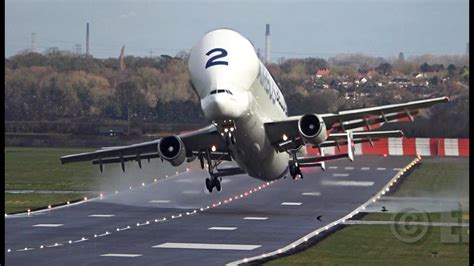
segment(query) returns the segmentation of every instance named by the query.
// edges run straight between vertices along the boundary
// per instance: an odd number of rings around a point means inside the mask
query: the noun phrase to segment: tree
[[[385,75],[387,76],[391,74],[393,68],[391,64],[387,63],[381,63],[375,70],[380,74]]]
[[[451,78],[452,77],[456,75],[456,72],[457,68],[452,64],[450,64],[447,68],[448,72],[448,74]]]

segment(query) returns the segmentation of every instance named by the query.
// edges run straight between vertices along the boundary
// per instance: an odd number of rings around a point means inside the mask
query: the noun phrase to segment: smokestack
[[[266,24],[266,28],[265,43],[265,61],[266,63],[270,63],[271,61],[270,42],[270,24]]]
[[[37,34],[33,33],[31,35],[31,52],[34,52],[32,53],[36,52],[36,35]]]
[[[87,23],[86,26],[86,57],[90,56],[89,55],[89,23]]]

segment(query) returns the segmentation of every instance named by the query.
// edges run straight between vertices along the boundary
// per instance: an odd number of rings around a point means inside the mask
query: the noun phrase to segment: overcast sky
[[[265,27],[266,22],[271,25],[272,60],[276,61],[280,57],[303,57],[314,56],[326,58],[341,53],[363,53],[369,55],[386,57],[397,56],[399,52],[404,52],[405,56],[425,54],[464,54],[469,37],[468,11],[469,0],[368,0],[270,1],[189,0],[183,1],[121,0],[117,1],[109,0],[82,1],[74,0],[6,0],[6,38],[5,51],[7,58],[21,50],[31,48],[31,32],[36,33],[36,45],[39,53],[52,46],[72,51],[77,42],[85,53],[86,22],[90,22],[90,52],[96,57],[119,57],[121,45],[125,45],[125,53],[129,55],[146,56],[152,51],[153,55],[167,54],[174,55],[181,50],[188,51],[205,32],[216,28],[225,27],[235,29],[248,38],[263,52]]]

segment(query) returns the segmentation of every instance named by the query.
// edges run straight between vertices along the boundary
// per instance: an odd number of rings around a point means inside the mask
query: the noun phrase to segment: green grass
[[[409,213],[414,216],[413,221],[426,221],[426,219],[430,222],[456,222],[463,219],[463,212],[459,211],[455,211],[451,212],[434,212],[426,213],[426,218],[424,213]],[[393,221],[396,214],[392,213],[369,213],[360,220],[373,221]],[[400,215],[404,215],[401,212]],[[469,221],[464,221],[467,222]]]
[[[64,155],[83,152],[92,150],[78,149],[35,148],[15,148],[7,147],[5,150],[5,189],[10,190],[14,189],[55,190],[89,190],[99,176],[97,174],[97,168],[92,166],[90,162],[61,165],[59,158]]]
[[[81,199],[92,196],[93,195],[74,193],[76,194],[49,194],[27,193],[17,194],[9,193],[5,193],[5,209],[6,213],[10,213],[21,212],[30,209],[32,210],[37,208],[41,208],[50,205],[60,204],[69,201],[73,201]]]
[[[401,188],[394,192],[392,196],[404,197],[409,196],[417,196],[434,193],[455,192],[459,198],[468,198],[469,192],[469,159],[451,158],[423,158],[421,165],[415,168],[416,170],[410,174],[410,176],[404,180]]]
[[[391,230],[389,225],[351,225],[331,235],[323,241],[308,249],[300,253],[269,262],[268,265],[386,265],[468,265],[469,259],[469,244],[466,242],[454,243],[444,243],[441,236],[442,234],[440,227],[431,227],[423,238],[418,242],[412,244],[401,241],[395,237]],[[463,234],[467,237],[466,227],[461,230],[458,227],[457,234]],[[431,258],[432,252],[438,252],[438,258]]]
[[[271,265],[378,265],[467,265],[469,261],[469,248],[467,228],[455,227],[429,227],[426,235],[420,241],[413,243],[406,243],[396,238],[391,229],[391,225],[352,225],[346,227],[313,246],[297,254],[274,260],[266,264]],[[456,158],[424,158],[421,165],[402,182],[398,190],[389,196],[406,197],[411,197],[437,195],[449,195],[461,198],[468,198],[469,192],[469,160]],[[439,213],[426,213],[430,222],[454,222],[458,221],[469,222],[462,219],[463,213],[459,211]],[[389,221],[395,218],[394,213],[370,213],[361,220]],[[451,230],[460,236],[461,242],[447,243],[443,237],[446,230]],[[416,212],[414,220],[423,222],[422,214]],[[434,251],[438,252],[438,258],[432,258],[431,255]],[[411,226],[422,230],[418,226]]]

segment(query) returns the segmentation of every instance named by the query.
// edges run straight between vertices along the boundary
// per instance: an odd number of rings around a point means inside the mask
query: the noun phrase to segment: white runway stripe
[[[353,170],[355,168],[353,167],[345,167],[345,170]]]
[[[236,227],[211,227],[207,229],[210,230],[217,230],[230,231],[235,230],[238,228]]]
[[[332,166],[328,167],[328,169],[338,169],[338,167],[336,166]]]
[[[107,254],[103,254],[99,256],[108,257],[130,257],[128,258],[133,257],[138,257],[143,255],[141,254],[118,254],[111,253]]]
[[[267,217],[245,217],[242,219],[247,220],[266,220],[269,218]]]
[[[150,200],[149,203],[168,203],[171,201],[169,200]]]
[[[336,173],[332,175],[335,177],[346,177],[350,175],[348,174]]]
[[[35,224],[37,225],[33,225],[33,227],[60,227],[64,225],[62,224]]]
[[[399,171],[403,168],[393,168],[394,171]]]
[[[322,185],[339,186],[370,186],[374,185],[374,182],[368,181],[334,181],[324,180],[323,182],[322,180]]]
[[[382,168],[381,167],[377,168],[377,170],[386,170],[386,168]]]
[[[281,205],[290,206],[298,206],[302,204],[301,202],[284,202],[282,203],[281,204]]]
[[[361,167],[361,170],[370,170],[370,167]]]
[[[319,196],[322,194],[319,192],[305,192],[303,193],[302,194],[302,195],[307,196]]]
[[[185,249],[204,249],[225,250],[253,250],[260,247],[262,245],[252,245],[230,244],[218,244],[196,243],[172,243],[168,242],[163,244],[152,246],[152,248],[164,248]]]
[[[87,216],[89,217],[93,217],[104,218],[113,217],[116,215],[110,214],[94,214]]]

